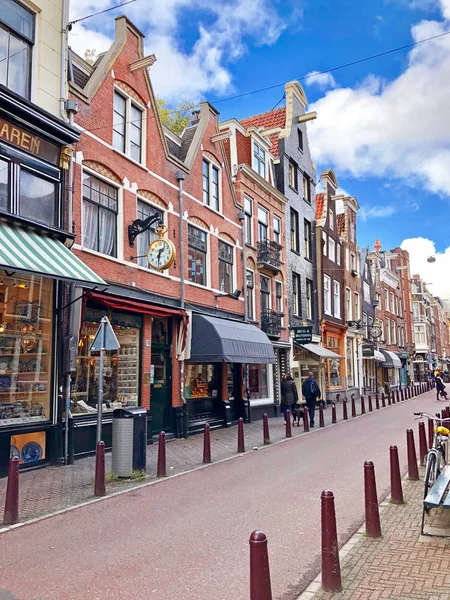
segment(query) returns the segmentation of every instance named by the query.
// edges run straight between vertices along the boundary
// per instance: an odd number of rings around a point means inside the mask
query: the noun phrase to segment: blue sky
[[[299,78],[313,71],[320,71],[450,30],[450,0],[340,0],[183,0],[152,0],[150,10],[143,10],[144,0],[138,0],[129,6],[85,21],[73,29],[70,42],[77,52],[89,47],[101,52],[108,47],[113,35],[114,17],[124,11],[146,33],[146,52],[155,52],[158,59],[151,72],[156,93],[172,102],[181,97],[210,100],[218,109],[222,118],[240,118],[269,110],[281,99],[284,86],[232,100],[222,100],[234,95]],[[427,253],[437,254],[441,272],[450,268],[449,232],[450,209],[450,35],[430,42],[335,72],[332,77],[310,79],[303,84],[311,108],[318,111],[318,120],[309,126],[309,137],[318,172],[331,166],[335,171],[341,188],[357,198],[362,208],[358,232],[360,246],[372,245],[378,236],[384,248],[398,246],[407,238],[415,241],[405,243],[412,256],[413,270],[429,268],[422,260]],[[118,4],[109,0],[80,0],[72,5],[72,19]]]

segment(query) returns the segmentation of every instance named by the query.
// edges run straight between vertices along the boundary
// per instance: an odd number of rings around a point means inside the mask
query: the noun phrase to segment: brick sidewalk
[[[421,469],[421,481],[415,482],[406,479],[402,482],[406,505],[393,505],[387,501],[382,503],[380,510],[382,537],[377,539],[365,537],[363,526],[341,550],[341,570],[343,591],[339,593],[326,593],[321,590],[320,575],[297,600],[373,600],[384,599],[407,600],[448,600],[450,596],[450,540],[420,536],[423,493],[423,469]],[[445,519],[450,534],[450,515],[446,514],[434,518]]]
[[[22,522],[52,513],[92,500],[95,463],[95,456],[74,461],[72,466],[53,466],[21,473],[20,478],[20,518]],[[202,467],[203,435],[197,435],[187,439],[169,440],[166,445],[168,477]],[[211,431],[212,462],[237,456],[237,426],[226,429],[220,429]],[[107,494],[130,488],[156,479],[157,444],[147,446],[147,474],[144,480],[139,481],[131,480],[107,483]],[[263,446],[262,431],[262,420],[245,425],[245,446],[247,451]],[[281,417],[269,419],[270,434],[272,443],[285,439],[285,428],[284,421]],[[3,506],[7,481],[4,477],[0,482],[0,506]],[[331,426],[332,410],[330,405],[324,412],[325,426]],[[292,436],[304,435],[303,425],[292,427]],[[338,423],[343,419],[342,402],[336,405]],[[106,472],[111,470],[111,453],[106,454]],[[357,401],[357,416],[361,413],[360,401]],[[316,410],[316,428],[319,428],[319,414]],[[351,420],[351,403],[348,402],[348,415]],[[366,412],[368,407],[366,398]]]

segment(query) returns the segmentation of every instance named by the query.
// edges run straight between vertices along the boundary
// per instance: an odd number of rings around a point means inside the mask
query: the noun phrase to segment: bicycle
[[[425,412],[413,413],[418,419],[427,418],[440,423],[434,430],[432,445],[426,456],[426,463],[424,483],[424,499],[426,498],[430,490],[444,468],[447,464],[448,457],[447,454],[447,445],[450,433],[450,429],[441,425],[445,421],[449,423],[450,419],[443,419]]]

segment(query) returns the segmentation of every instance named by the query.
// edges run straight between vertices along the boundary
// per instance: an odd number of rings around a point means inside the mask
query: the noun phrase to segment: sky
[[[281,106],[285,82],[296,79],[302,83],[309,103],[308,109],[317,111],[318,119],[308,125],[308,136],[318,175],[326,168],[334,168],[341,189],[356,197],[361,207],[358,224],[358,242],[361,247],[372,246],[378,237],[384,249],[402,246],[410,252],[412,273],[420,273],[434,294],[450,299],[450,39],[449,35],[323,75],[301,79],[310,74],[323,71],[450,31],[450,0],[339,0],[174,0],[137,0],[130,4],[74,25],[70,38],[72,48],[81,54],[88,48],[101,52],[108,48],[113,37],[114,17],[124,13],[146,34],[146,54],[155,53],[157,60],[150,72],[156,94],[174,105],[181,98],[210,101],[221,113],[220,119],[242,118]],[[76,19],[118,4],[119,0],[78,0],[72,2],[71,19]],[[437,258],[433,264],[425,260],[432,255]]]

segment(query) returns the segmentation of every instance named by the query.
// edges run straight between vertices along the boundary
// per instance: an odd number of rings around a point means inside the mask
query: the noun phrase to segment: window
[[[146,231],[141,233],[137,238],[138,244],[138,265],[145,267],[150,268],[146,255],[149,246],[158,236],[155,231],[157,224],[155,223]],[[138,200],[137,203],[137,218],[143,220],[155,215],[159,216],[162,221],[163,219],[163,214],[162,210],[155,208],[144,201]]]
[[[425,325],[415,325],[415,343],[421,345],[426,345],[426,334]]]
[[[191,225],[188,225],[188,280],[194,283],[205,286],[207,285],[206,274],[207,240],[207,233]]]
[[[222,293],[229,293],[233,292],[233,247],[219,239],[218,251],[219,249],[219,288]]]
[[[275,293],[276,299],[276,306],[275,308],[277,312],[281,313],[283,312],[282,299],[282,284],[280,281],[276,281],[275,283],[275,287],[276,295]]]
[[[385,311],[389,311],[389,293],[387,289],[387,288],[384,289],[385,305]]]
[[[254,274],[251,270],[246,270],[247,286],[247,311],[249,320],[254,320],[255,316],[254,311]]]
[[[293,300],[293,305],[292,305],[294,316],[301,316],[301,280],[299,274],[292,272],[292,282],[293,290],[292,288]]]
[[[309,177],[305,175],[303,175],[303,196],[304,200],[308,202],[310,205],[311,201],[311,185]]]
[[[258,241],[262,242],[268,240],[268,211],[262,207],[258,206]]]
[[[345,250],[345,267],[348,272],[350,269],[350,255],[349,250],[347,247]]]
[[[360,318],[360,300],[359,293],[355,292],[354,295],[354,317],[353,315],[354,320],[359,320]]]
[[[292,161],[289,161],[289,186],[295,190],[296,191],[298,191],[298,169],[297,164]]]
[[[249,196],[244,196],[244,202],[245,224],[245,229],[246,243],[250,245],[252,244],[253,235],[252,234],[252,200]]]
[[[332,210],[330,208],[329,215],[329,226],[330,230],[334,230],[334,214]]]
[[[276,216],[273,216],[273,235],[274,241],[278,244],[280,244],[281,240],[281,223],[280,219]]]
[[[331,261],[335,262],[335,241],[333,238],[329,237],[329,241],[328,256]]]
[[[333,292],[334,300],[333,298],[334,306],[334,317],[336,318],[340,318],[341,316],[340,293],[340,283],[336,281],[333,281]]]
[[[131,99],[116,91],[115,90],[114,95],[113,122],[113,147],[138,162],[142,162],[142,123],[143,111],[133,103]]]
[[[367,314],[363,312],[362,315],[363,334],[366,337],[368,337],[367,322],[368,322],[367,318]]]
[[[83,175],[83,246],[87,248],[109,256],[117,257],[117,224],[118,202],[118,190],[114,187],[94,176],[84,172]]]
[[[303,143],[303,134],[300,128],[297,128],[298,140],[298,147],[302,152],[304,148]]]
[[[261,177],[266,178],[266,151],[257,143],[253,141],[253,168]]]
[[[357,272],[357,266],[355,254],[351,253],[350,256],[350,267],[351,271],[353,271]]]
[[[348,337],[346,340],[347,372],[348,387],[353,387],[355,383],[354,382],[354,342],[353,338]]]
[[[390,319],[388,318],[386,318],[386,344],[389,345],[391,344],[391,336]]]
[[[395,305],[395,297],[393,292],[390,292],[390,308],[391,306],[390,312],[395,315],[396,314]]]
[[[351,321],[352,319],[352,309],[351,294],[351,290],[348,288],[346,288],[346,292],[345,297],[346,298],[345,302],[346,320]]]
[[[291,250],[296,252],[300,252],[299,231],[299,216],[297,211],[292,208],[290,210],[290,222],[291,244]]]
[[[365,281],[363,283],[363,298],[365,302],[370,304],[370,288],[369,284]]]
[[[324,275],[324,312],[329,315],[331,315],[331,280],[329,276],[328,275]]]
[[[355,220],[353,216],[350,216],[350,241],[354,242],[355,240]]]
[[[341,246],[338,242],[336,245],[336,261],[337,265],[341,266]]]
[[[271,282],[270,278],[260,275],[260,300],[261,308],[260,306],[261,314],[262,315],[266,314],[270,309],[271,307],[270,297],[271,289]]]
[[[307,220],[305,218],[304,223],[304,236],[305,252],[305,256],[308,260],[312,260],[312,234],[311,223]]]
[[[249,384],[250,400],[264,399],[269,397],[269,383],[268,366],[265,364],[258,365],[254,364],[248,364],[249,376]]]
[[[413,309],[413,315],[414,321],[420,321],[420,311],[419,304],[418,302],[414,302],[412,303]]]
[[[322,248],[323,256],[327,256],[327,252],[328,238],[327,234],[323,230],[322,235],[322,243],[323,241]]]
[[[312,281],[307,279],[306,282],[306,317],[309,321],[313,319],[313,283]]]
[[[32,53],[34,38],[35,18],[34,14],[21,5],[12,0],[2,0],[0,15],[0,83],[21,96],[30,99],[31,83],[31,73]]]
[[[203,203],[217,211],[220,211],[220,195],[219,172],[219,168],[206,159],[203,159],[202,166],[203,199]]]
[[[396,323],[393,319],[391,322],[391,341],[392,345],[395,345],[396,343]]]

